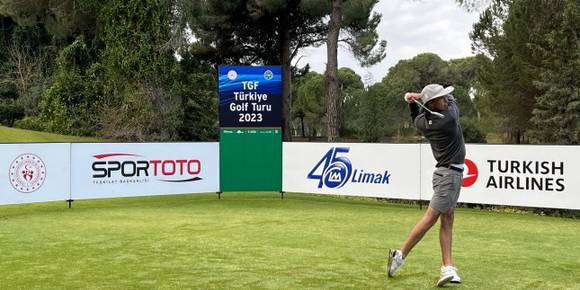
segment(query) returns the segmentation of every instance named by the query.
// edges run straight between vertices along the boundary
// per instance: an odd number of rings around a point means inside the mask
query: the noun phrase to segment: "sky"
[[[458,6],[454,0],[380,0],[375,6],[374,11],[382,14],[382,19],[378,29],[380,40],[387,40],[387,54],[383,61],[371,67],[362,68],[344,45],[339,48],[338,61],[339,67],[349,67],[359,74],[367,86],[380,81],[387,73],[389,68],[395,65],[400,60],[412,58],[421,53],[430,52],[438,55],[445,60],[465,57],[473,55],[471,51],[471,41],[468,36],[479,16],[479,12],[469,12]],[[323,74],[326,64],[326,45],[316,48],[308,48],[301,51],[301,55],[295,59],[297,66],[302,67],[309,63],[312,70]]]

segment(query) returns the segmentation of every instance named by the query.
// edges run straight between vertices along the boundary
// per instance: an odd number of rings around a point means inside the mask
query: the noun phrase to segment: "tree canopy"
[[[578,144],[580,139],[579,44],[580,3],[575,0],[536,1],[532,0],[492,0],[487,8],[480,1],[454,1],[469,9],[480,10],[480,17],[471,34],[473,51],[478,55],[459,59],[445,60],[433,53],[424,53],[399,62],[389,70],[380,82],[366,86],[352,68],[339,68],[337,48],[341,43],[362,66],[375,64],[385,57],[386,42],[378,38],[377,28],[382,15],[372,11],[378,0],[231,0],[227,1],[143,0],[0,0],[0,124],[81,136],[99,136],[121,141],[217,140],[217,80],[216,69],[218,65],[281,65],[283,69],[283,100],[284,140],[290,140],[292,135],[323,139],[328,136],[368,141],[401,140],[414,134],[402,95],[408,91],[419,91],[428,83],[452,85],[462,113],[461,123],[473,142],[483,142],[487,132],[506,137],[507,142]],[[302,49],[328,44],[328,68],[323,74],[296,67],[296,58]]]
[[[578,142],[578,120],[580,112],[577,108],[579,82],[577,78],[579,55],[578,21],[579,2],[572,0],[542,1],[521,0],[494,0],[491,6],[483,12],[471,35],[475,49],[484,55],[478,79],[481,86],[480,102],[482,111],[486,111],[508,134],[512,143],[533,142],[549,143],[553,142],[571,144]]]

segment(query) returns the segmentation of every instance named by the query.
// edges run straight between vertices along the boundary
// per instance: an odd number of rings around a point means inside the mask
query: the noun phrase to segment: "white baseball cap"
[[[454,87],[450,86],[449,86],[445,88],[441,85],[437,84],[430,84],[426,86],[425,86],[422,91],[420,95],[421,101],[424,104],[432,100],[449,94],[454,91]]]

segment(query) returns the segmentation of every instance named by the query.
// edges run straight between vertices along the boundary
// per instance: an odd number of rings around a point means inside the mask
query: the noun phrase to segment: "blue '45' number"
[[[350,160],[344,156],[336,156],[341,153],[348,153],[351,148],[345,147],[334,147],[329,150],[307,175],[308,180],[309,179],[319,180],[318,187],[320,189],[324,185],[330,188],[341,188],[348,180],[352,172],[352,166]]]

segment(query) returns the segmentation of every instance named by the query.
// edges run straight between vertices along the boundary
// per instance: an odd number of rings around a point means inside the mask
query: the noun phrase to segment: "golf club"
[[[421,103],[418,101],[414,99],[414,102],[419,105],[427,111],[432,114],[439,118],[444,118],[444,115],[438,112],[434,112],[430,110]]]

